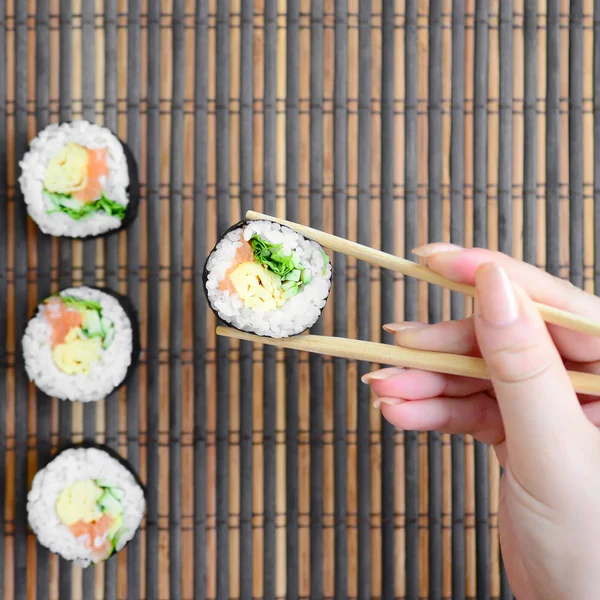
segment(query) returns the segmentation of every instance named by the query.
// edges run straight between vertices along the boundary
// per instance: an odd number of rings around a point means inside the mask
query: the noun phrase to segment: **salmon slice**
[[[93,557],[95,561],[102,560],[109,555],[112,549],[112,543],[107,539],[107,534],[113,523],[113,518],[105,513],[98,521],[87,523],[83,521],[79,521],[70,526],[69,529],[75,538],[80,539],[93,553]]]
[[[254,262],[254,257],[252,248],[249,242],[242,240],[242,245],[238,248],[233,261],[219,285],[221,291],[228,291],[232,294],[237,293],[228,275],[235,270],[240,264],[247,262]]]
[[[114,519],[107,514],[103,514],[100,520],[93,523],[94,529],[95,537],[104,537],[110,529],[113,524]]]
[[[87,522],[79,521],[69,526],[70,530],[75,537],[80,537],[89,536],[90,540],[93,540],[99,537],[101,538],[106,535],[113,523],[113,518],[106,514],[105,514],[97,521]]]
[[[45,308],[45,317],[51,327],[52,332],[51,341],[53,347],[64,342],[64,341],[71,329],[82,326],[83,322],[83,317],[80,311],[68,307],[58,298],[53,298],[46,303]]]
[[[92,557],[95,563],[105,560],[108,556],[109,557],[112,552],[112,544],[107,538],[101,546],[93,551]]]
[[[79,521],[69,526],[69,530],[70,530],[74,537],[78,538],[89,537],[90,535],[90,524],[86,523],[82,521]]]
[[[88,149],[88,161],[87,184],[84,189],[74,192],[73,197],[81,202],[88,203],[95,201],[101,196],[103,189],[101,178],[108,175],[108,169],[106,157],[107,152],[106,149]]]

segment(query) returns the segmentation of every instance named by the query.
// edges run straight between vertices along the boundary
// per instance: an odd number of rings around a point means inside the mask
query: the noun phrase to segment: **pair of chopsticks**
[[[484,359],[436,352],[409,349],[380,343],[307,334],[288,338],[278,339],[257,336],[231,328],[218,326],[217,335],[285,348],[378,364],[390,365],[482,379],[490,379]],[[396,272],[470,296],[475,296],[475,287],[454,282],[439,275],[423,265],[299,224],[249,210],[246,215],[247,220],[266,220],[282,224],[329,249]],[[600,323],[541,303],[535,304],[545,322],[590,335],[600,336]],[[576,392],[600,396],[600,375],[569,371],[569,375]]]

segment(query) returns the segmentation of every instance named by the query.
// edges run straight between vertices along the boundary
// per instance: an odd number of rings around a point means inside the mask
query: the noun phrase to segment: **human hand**
[[[415,370],[384,369],[364,377],[378,397],[376,404],[391,424],[406,429],[471,434],[475,439],[492,445],[505,472],[501,484],[499,526],[504,562],[513,591],[519,600],[576,598],[582,600],[600,597],[600,425],[600,399],[575,394],[566,369],[600,373],[600,339],[544,323],[534,305],[533,300],[588,317],[600,319],[600,300],[542,271],[501,254],[479,249],[464,250],[447,245],[432,244],[417,251],[433,270],[454,281],[476,285],[477,297],[474,317],[427,326],[412,323],[390,325],[385,328],[394,332],[397,344],[410,348],[482,356],[488,365],[491,382]]]

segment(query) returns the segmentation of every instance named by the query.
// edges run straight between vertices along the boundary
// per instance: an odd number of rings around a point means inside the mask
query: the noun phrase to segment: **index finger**
[[[425,258],[428,266],[436,272],[453,281],[474,285],[476,271],[480,265],[493,262],[502,266],[513,281],[517,281],[533,300],[557,308],[592,319],[597,319],[600,314],[600,299],[574,286],[568,281],[555,277],[532,265],[512,258],[502,253],[479,248],[466,249],[449,244],[429,244],[412,251],[417,255]],[[548,323],[548,328],[558,349],[563,357],[578,362],[586,362],[600,360],[600,338],[565,329]]]

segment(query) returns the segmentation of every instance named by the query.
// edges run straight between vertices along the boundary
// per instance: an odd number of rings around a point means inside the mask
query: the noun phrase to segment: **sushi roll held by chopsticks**
[[[70,448],[57,455],[47,466],[35,474],[27,500],[28,521],[40,544],[57,554],[81,567],[102,562],[123,548],[135,535],[141,523],[145,510],[145,499],[143,490],[132,472],[118,460],[103,450],[96,448]]]
[[[204,272],[205,290],[210,306],[220,319],[235,328],[267,337],[282,338],[299,334],[313,326],[319,318],[330,292],[332,271],[330,261],[322,246],[287,227],[268,221],[244,221],[233,226],[223,235],[207,259]]]
[[[86,121],[75,121],[70,123],[54,124],[41,131],[31,142],[29,150],[20,162],[21,174],[19,181],[28,213],[44,233],[58,237],[87,238],[101,236],[124,228],[136,217],[139,201],[139,184],[136,164],[129,149],[106,128]]]
[[[102,399],[124,383],[130,369],[134,366],[139,350],[137,325],[131,308],[117,295],[93,288],[79,287],[65,290],[44,300],[39,306],[37,312],[27,325],[22,341],[22,347],[26,371],[30,380],[47,395],[66,400],[88,402]]]

